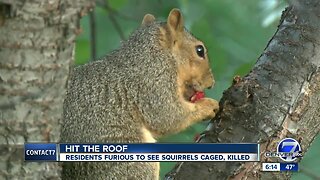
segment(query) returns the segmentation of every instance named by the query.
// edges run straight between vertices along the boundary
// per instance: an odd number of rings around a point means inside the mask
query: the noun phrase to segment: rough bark
[[[34,179],[57,178],[59,174],[59,169],[56,163],[24,163],[23,143],[28,142],[57,142],[59,138],[59,122],[62,111],[62,104],[65,92],[65,86],[70,64],[73,64],[74,41],[76,36],[80,31],[79,20],[91,6],[93,8],[93,0],[64,1],[58,0],[14,0],[0,0],[0,95],[1,93],[0,103],[0,179]]]
[[[229,89],[225,91],[223,97],[220,102],[221,109],[218,115],[214,120],[212,129],[207,134],[203,141],[208,142],[256,142],[261,143],[261,162],[275,161],[277,159],[266,159],[263,154],[267,151],[275,151],[277,143],[281,139],[285,137],[290,137],[300,140],[303,152],[306,152],[312,141],[319,132],[320,126],[320,73],[319,69],[320,63],[320,0],[305,0],[303,1],[291,1],[291,5],[283,13],[277,31],[268,44],[264,51],[251,71],[248,75],[241,79],[236,78],[233,84]],[[265,173],[260,171],[261,163],[253,162],[246,163],[236,162],[211,162],[205,163],[193,162],[183,163],[178,173],[176,168],[173,172],[178,174],[171,174],[174,179],[288,179],[291,173],[284,173],[272,172]]]

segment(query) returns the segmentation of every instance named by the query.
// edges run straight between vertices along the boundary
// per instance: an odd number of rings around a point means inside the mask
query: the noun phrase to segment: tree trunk
[[[64,1],[58,0],[14,0],[0,0],[0,83],[1,81],[0,90],[1,97],[0,104],[0,153],[0,179],[41,179],[59,177],[59,169],[57,163],[24,163],[23,143],[28,142],[57,142],[59,139],[59,122],[62,112],[62,103],[64,98],[66,81],[68,76],[69,67],[73,62],[74,45],[76,35],[80,32],[79,22],[80,18],[89,8],[93,7],[93,0]]]
[[[291,137],[299,141],[302,147],[302,151],[306,152],[312,141],[319,132],[320,126],[320,7],[320,0],[305,0],[303,1],[291,1],[291,5],[284,11],[277,31],[268,44],[266,48],[249,74],[243,78],[235,78],[233,84],[229,89],[225,91],[220,103],[221,108],[219,113],[214,120],[212,129],[207,132],[203,142],[223,142],[227,143],[236,142],[257,142],[261,144],[261,162],[274,162],[278,159],[266,159],[263,152],[270,151],[276,151],[277,144],[282,138]],[[188,162],[173,170],[170,175],[175,179],[289,179],[290,173],[269,172],[265,173],[260,171],[261,163],[253,162],[244,163],[240,162]]]

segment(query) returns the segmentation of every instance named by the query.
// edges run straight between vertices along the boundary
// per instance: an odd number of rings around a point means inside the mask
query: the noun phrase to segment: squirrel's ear
[[[180,32],[184,30],[184,24],[182,15],[179,9],[178,9],[175,8],[170,11],[167,21],[167,25],[171,28],[170,29],[176,30],[174,31],[178,31]]]
[[[140,24],[144,25],[142,26],[150,24],[155,21],[155,17],[151,14],[146,14],[143,19],[142,23]]]

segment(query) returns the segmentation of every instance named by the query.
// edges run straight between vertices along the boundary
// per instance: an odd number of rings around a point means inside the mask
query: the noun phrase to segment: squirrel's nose
[[[214,86],[215,82],[215,81],[216,80],[212,79],[210,84],[209,84],[207,88],[210,89]]]
[[[208,72],[204,74],[203,78],[203,82],[204,88],[210,89],[214,86],[215,82],[215,80],[211,71],[210,69],[209,71],[206,71]]]

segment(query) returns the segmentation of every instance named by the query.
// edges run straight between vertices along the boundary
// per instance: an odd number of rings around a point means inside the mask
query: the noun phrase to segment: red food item
[[[190,100],[192,103],[196,102],[196,101],[201,99],[205,97],[205,93],[200,91],[196,91],[194,94],[193,96],[192,94],[192,98],[191,96]]]

